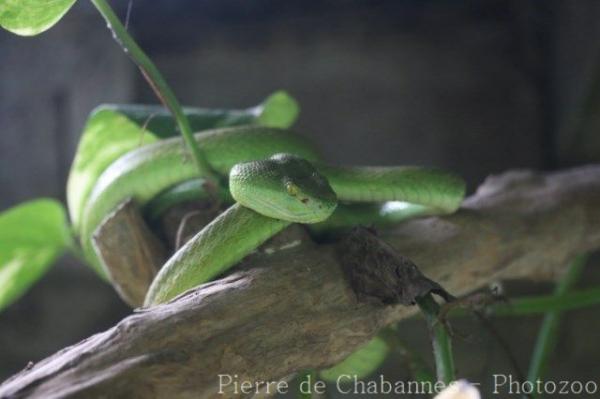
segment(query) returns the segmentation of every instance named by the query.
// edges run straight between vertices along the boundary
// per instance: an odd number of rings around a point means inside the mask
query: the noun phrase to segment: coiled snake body
[[[335,218],[338,202],[370,202],[401,201],[412,204],[419,214],[451,213],[457,209],[464,195],[464,185],[461,179],[446,172],[416,167],[338,167],[324,164],[307,141],[287,130],[255,126],[220,129],[199,133],[195,137],[211,166],[229,185],[229,190],[236,203],[229,208],[193,237],[170,258],[153,281],[145,301],[146,306],[162,303],[188,289],[210,280],[232,266],[262,243],[291,223],[316,223]],[[121,157],[106,169],[97,182],[84,208],[79,232],[85,256],[100,274],[106,274],[105,268],[93,245],[93,234],[105,217],[123,201],[131,197],[140,204],[145,204],[165,190],[179,183],[199,177],[193,163],[188,159],[181,139],[173,138],[140,148]]]

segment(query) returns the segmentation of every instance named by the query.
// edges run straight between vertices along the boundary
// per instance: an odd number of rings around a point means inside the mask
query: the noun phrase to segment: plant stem
[[[550,356],[556,345],[558,334],[559,326],[562,314],[561,310],[551,310],[545,316],[539,331],[537,340],[534,349],[527,378],[529,382],[534,382],[541,378],[545,375],[546,370]],[[558,283],[556,287],[554,296],[558,299],[562,299],[566,292],[570,290],[578,280],[584,268],[587,259],[587,255],[580,255],[573,260],[567,272],[562,279]]]
[[[434,299],[432,295],[429,294],[416,300],[419,307],[425,316],[431,335],[433,350],[436,367],[437,379],[447,384],[455,380],[455,375],[454,358],[453,360],[451,341],[445,326],[438,318],[440,307]]]
[[[594,288],[584,289],[566,293],[559,296],[555,295],[529,296],[511,299],[509,303],[499,303],[493,304],[488,307],[488,311],[495,316],[517,316],[521,316],[541,314],[551,311],[568,311],[596,305],[600,305],[600,287],[592,287]],[[470,310],[462,309],[457,307],[450,310],[448,315],[454,317],[460,317],[470,315]]]
[[[177,124],[185,142],[191,153],[199,173],[204,177],[216,188],[218,181],[217,176],[199,148],[194,138],[190,124],[179,102],[171,89],[155,65],[129,34],[106,0],[90,0],[104,18],[115,39],[140,69],[143,75],[148,82],[159,99],[171,112]]]
[[[507,304],[492,305],[494,315],[503,316],[516,316],[538,314],[550,311],[565,311],[577,309],[600,304],[600,286],[588,289],[580,290],[564,294],[560,296],[554,295],[536,296],[519,298],[512,300]]]

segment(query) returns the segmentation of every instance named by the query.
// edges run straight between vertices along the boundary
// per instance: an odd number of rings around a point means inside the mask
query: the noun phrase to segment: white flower
[[[437,395],[434,399],[481,399],[480,393],[475,387],[465,380],[459,380],[454,382],[453,382],[445,389]]]

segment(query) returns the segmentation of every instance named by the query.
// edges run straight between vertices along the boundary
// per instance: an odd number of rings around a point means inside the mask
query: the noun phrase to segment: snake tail
[[[267,217],[238,204],[234,204],[206,226],[173,255],[161,269],[153,281],[146,296],[144,306],[150,306],[163,303],[190,289],[213,279],[238,262],[260,245],[290,224],[289,222]]]

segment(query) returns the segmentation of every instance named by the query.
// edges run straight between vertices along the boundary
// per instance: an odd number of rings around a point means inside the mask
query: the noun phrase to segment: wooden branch
[[[168,304],[136,312],[112,328],[65,349],[12,377],[0,386],[0,397],[126,397],[130,398],[177,397],[185,398],[248,397],[253,395],[233,392],[233,384],[223,388],[224,395],[219,395],[219,374],[237,375],[237,381],[281,380],[302,369],[327,367],[337,362],[371,338],[385,325],[408,317],[415,309],[399,305],[386,305],[377,300],[358,301],[342,269],[334,245],[303,245],[268,256],[260,253],[248,258],[233,274],[188,292]],[[411,221],[381,235],[402,254],[413,260],[426,276],[438,282],[453,295],[465,294],[500,278],[548,278],[560,272],[574,254],[600,248],[600,165],[544,175],[521,172],[512,172],[488,179],[475,195],[467,199],[459,212],[451,216]]]
[[[128,304],[133,307],[141,306],[144,301],[145,295],[154,277],[166,259],[166,251],[163,245],[147,226],[143,220],[138,208],[133,201],[129,200],[119,206],[101,225],[93,236],[93,242],[108,270],[108,274],[113,286],[121,298]]]

